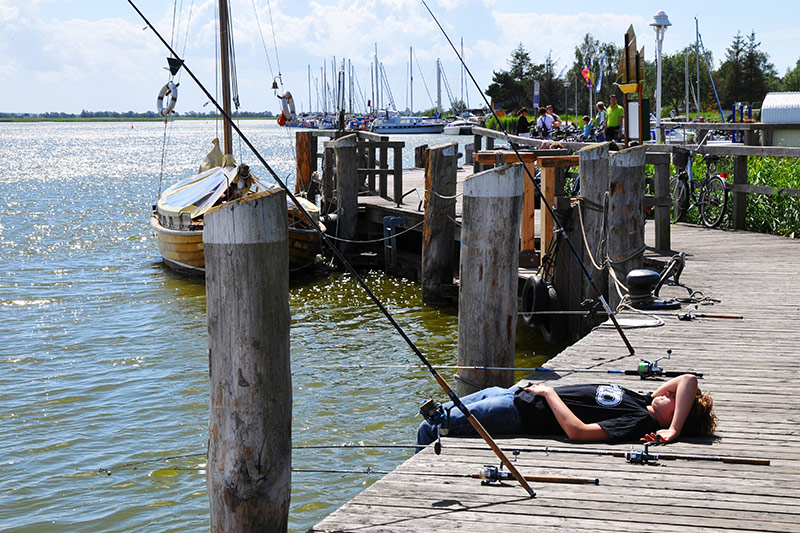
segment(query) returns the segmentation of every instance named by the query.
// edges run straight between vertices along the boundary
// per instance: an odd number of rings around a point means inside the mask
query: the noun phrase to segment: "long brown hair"
[[[713,400],[709,392],[703,393],[697,388],[695,400],[684,424],[682,434],[693,436],[698,436],[707,437],[713,435],[717,425],[717,416],[714,411],[713,404]]]

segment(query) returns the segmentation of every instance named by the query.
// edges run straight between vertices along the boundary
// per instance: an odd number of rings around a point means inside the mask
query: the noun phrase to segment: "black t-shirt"
[[[612,441],[637,440],[646,434],[657,430],[661,427],[646,408],[652,401],[652,394],[643,395],[616,385],[574,385],[555,388],[556,392],[570,410],[585,424],[598,423],[608,434]],[[533,434],[564,434],[545,398],[522,390],[515,396],[515,404],[528,431]]]
[[[528,133],[529,131],[529,123],[525,115],[520,115],[518,119],[517,126],[517,134]]]

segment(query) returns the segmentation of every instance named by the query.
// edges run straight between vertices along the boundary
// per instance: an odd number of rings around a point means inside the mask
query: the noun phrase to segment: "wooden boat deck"
[[[664,326],[625,330],[638,355],[630,357],[615,330],[599,328],[549,362],[551,367],[572,368],[635,369],[639,358],[656,359],[672,349],[672,359],[660,362],[666,369],[704,372],[701,387],[712,392],[720,422],[716,439],[686,439],[663,447],[650,448],[652,453],[758,457],[772,460],[770,467],[705,461],[662,461],[656,465],[631,464],[618,457],[562,453],[521,453],[515,463],[523,474],[599,478],[599,486],[531,483],[538,496],[531,500],[516,482],[482,487],[477,479],[406,475],[402,472],[476,474],[483,465],[498,465],[498,460],[479,439],[444,439],[440,457],[429,446],[315,526],[311,531],[479,531],[519,526],[541,530],[598,531],[800,531],[800,363],[797,358],[800,317],[800,241],[743,232],[712,230],[681,224],[672,227],[674,251],[686,250],[688,264],[680,279],[685,287],[665,286],[662,297],[685,297],[689,288],[721,302],[699,308],[696,312],[742,314],[742,320],[702,318],[681,322],[674,316],[662,316]],[[631,376],[575,373],[529,377],[532,382],[549,378],[554,385],[588,382],[611,382],[639,390],[654,390],[659,382]],[[556,438],[497,438],[502,448],[545,447],[627,451],[632,444],[573,444]],[[648,224],[647,243],[653,243],[652,224]]]

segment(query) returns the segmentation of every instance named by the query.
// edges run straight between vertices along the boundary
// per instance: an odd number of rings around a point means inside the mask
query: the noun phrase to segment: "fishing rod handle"
[[[522,475],[495,442],[482,425],[472,413],[468,413],[467,419],[476,431],[490,447],[508,470],[519,483],[528,493],[532,498],[536,496],[535,492],[530,486]]]
[[[770,460],[768,459],[749,458],[737,457],[723,457],[722,460],[723,463],[736,464],[743,464],[763,466],[770,466]]]
[[[583,478],[571,477],[549,476],[524,476],[527,481],[547,483],[577,484],[589,484],[600,485],[599,478]]]

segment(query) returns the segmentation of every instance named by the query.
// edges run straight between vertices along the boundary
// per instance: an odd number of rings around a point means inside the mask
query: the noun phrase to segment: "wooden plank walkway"
[[[440,457],[429,447],[407,461],[315,526],[311,531],[473,531],[519,526],[541,530],[594,531],[723,531],[800,531],[800,366],[797,334],[800,317],[800,242],[767,235],[706,229],[682,224],[673,226],[673,250],[687,252],[687,266],[680,279],[685,287],[664,287],[661,297],[685,297],[689,288],[722,301],[712,306],[701,306],[698,312],[743,314],[744,320],[698,318],[690,322],[664,315],[662,327],[625,330],[638,354],[630,357],[615,330],[599,328],[549,362],[552,367],[575,368],[635,369],[639,358],[656,359],[672,348],[672,359],[661,363],[669,370],[703,371],[702,388],[712,393],[719,418],[717,439],[686,439],[651,452],[770,458],[770,467],[702,461],[663,461],[657,465],[636,465],[617,457],[555,453],[521,453],[515,463],[523,474],[599,478],[600,486],[532,483],[538,497],[530,500],[516,482],[482,487],[476,479],[411,476],[402,472],[476,473],[483,465],[499,463],[480,439],[446,439]],[[639,390],[654,390],[659,382],[631,376],[572,374],[546,376],[555,385],[589,382],[611,382]],[[498,438],[502,448],[549,447],[627,451],[631,444],[573,444],[556,438]],[[648,223],[648,242],[653,243],[652,224]],[[542,376],[531,376],[531,381],[544,381]]]

